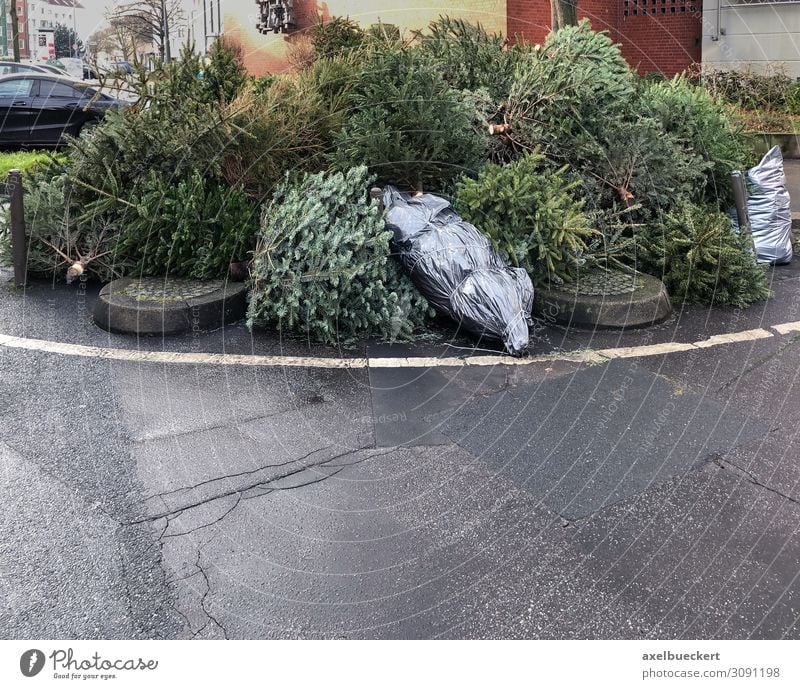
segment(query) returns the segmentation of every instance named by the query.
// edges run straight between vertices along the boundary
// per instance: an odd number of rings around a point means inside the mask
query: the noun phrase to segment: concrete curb
[[[554,322],[571,327],[586,328],[620,329],[645,327],[659,323],[671,315],[672,309],[668,293],[663,283],[656,278],[637,272],[635,289],[622,293],[587,294],[580,279],[573,284],[564,285],[556,289],[539,289],[535,291],[534,314],[547,321]],[[610,275],[615,275],[613,270]]]
[[[247,306],[247,284],[216,281],[205,283],[197,281],[153,279],[147,278],[140,280],[124,278],[107,283],[100,292],[94,310],[94,321],[100,328],[114,333],[144,335],[174,335],[192,331],[211,330],[244,318]]]

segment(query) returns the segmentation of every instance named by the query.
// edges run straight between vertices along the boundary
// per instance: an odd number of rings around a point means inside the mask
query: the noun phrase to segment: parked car
[[[55,65],[48,63],[39,63],[35,66],[39,67],[48,73],[55,74],[59,76],[65,77],[69,77],[69,74],[64,70]]]
[[[44,63],[39,64],[29,63],[19,63],[11,61],[0,61],[0,77],[15,74],[29,73],[52,74],[56,74],[60,76],[67,76],[66,72],[60,70],[55,66]]]
[[[85,62],[79,58],[60,58],[57,62],[57,66],[61,67],[68,75],[76,79],[90,80],[96,80],[100,77],[93,66]]]
[[[109,63],[109,71],[113,73],[120,74],[133,74],[133,68],[129,61],[116,61]]]
[[[82,82],[72,79],[31,72],[0,77],[0,146],[57,146],[65,143],[65,135],[77,136],[84,127],[100,120],[109,109],[124,106],[124,102],[109,96]]]

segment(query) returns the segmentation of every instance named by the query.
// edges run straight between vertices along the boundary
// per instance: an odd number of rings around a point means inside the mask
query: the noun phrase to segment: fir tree
[[[379,208],[368,200],[368,188],[374,180],[363,166],[343,172],[306,175],[296,185],[287,181],[279,187],[263,215],[262,226],[252,268],[253,286],[248,314],[248,326],[274,326],[281,332],[298,334],[313,341],[335,344],[359,337],[374,336],[392,339],[409,335],[426,314],[425,302],[389,255],[390,232],[386,228]]]
[[[675,304],[696,303],[744,307],[770,296],[765,269],[757,264],[751,237],[734,231],[729,217],[712,207],[686,203],[664,216],[660,222],[652,224],[639,234],[640,262],[638,268],[660,278],[665,284]]]

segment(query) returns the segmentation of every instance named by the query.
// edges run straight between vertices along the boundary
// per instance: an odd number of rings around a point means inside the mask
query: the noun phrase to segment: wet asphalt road
[[[579,638],[798,638],[800,609],[800,339],[796,333],[711,348],[589,366],[560,362],[517,367],[334,370],[121,362],[0,347],[0,524],[0,636],[7,638],[415,638],[448,637]],[[307,347],[262,333],[253,338],[241,325],[180,338],[135,340],[98,331],[89,318],[96,291],[36,282],[24,295],[9,289],[4,272],[0,293],[0,334],[123,348],[358,356],[458,352],[435,340],[412,348],[370,344],[341,351]],[[800,320],[800,264],[774,270],[775,298],[748,310],[690,308],[654,329],[629,333],[569,332],[540,325],[534,334],[536,352],[702,340],[713,335]]]

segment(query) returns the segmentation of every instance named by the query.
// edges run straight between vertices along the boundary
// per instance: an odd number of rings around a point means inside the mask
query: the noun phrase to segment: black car
[[[35,73],[27,73],[0,77],[0,146],[56,146],[65,142],[65,135],[77,136],[84,127],[101,119],[109,109],[121,106],[124,102],[112,98],[81,82],[72,79]]]

